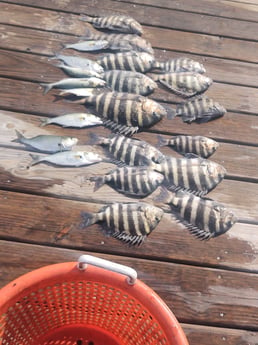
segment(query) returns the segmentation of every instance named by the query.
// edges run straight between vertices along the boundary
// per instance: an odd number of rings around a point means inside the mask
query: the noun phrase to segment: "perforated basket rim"
[[[83,271],[78,269],[77,262],[68,262],[45,266],[25,274],[12,281],[0,290],[0,316],[6,312],[8,308],[14,305],[18,299],[30,293],[48,286],[52,286],[59,283],[78,281],[85,281],[103,283],[118,289],[133,297],[148,310],[149,313],[154,316],[168,339],[174,345],[189,345],[186,337],[178,321],[173,313],[159,296],[149,287],[141,281],[137,279],[134,285],[130,285],[124,275],[101,268],[90,265]]]

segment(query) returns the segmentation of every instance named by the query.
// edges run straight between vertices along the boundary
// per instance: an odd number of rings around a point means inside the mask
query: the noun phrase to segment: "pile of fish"
[[[229,230],[237,220],[235,214],[219,203],[204,196],[212,190],[222,181],[227,171],[223,166],[207,159],[216,151],[219,145],[215,140],[206,137],[181,135],[167,139],[159,134],[156,147],[144,141],[130,137],[135,133],[149,128],[165,118],[173,120],[174,116],[180,116],[184,122],[206,122],[224,115],[226,111],[222,105],[203,95],[212,83],[212,79],[204,75],[206,71],[202,64],[186,57],[176,58],[164,62],[155,60],[153,48],[150,43],[141,37],[143,30],[140,24],[131,17],[113,15],[101,17],[80,16],[80,19],[92,24],[96,29],[105,30],[99,33],[94,33],[87,29],[87,34],[78,42],[64,45],[63,49],[72,49],[82,52],[97,52],[107,50],[107,54],[92,59],[59,53],[52,57],[60,61],[56,66],[64,71],[69,77],[52,83],[41,84],[44,89],[44,94],[53,89],[61,90],[59,96],[92,108],[91,112],[67,114],[42,120],[41,126],[54,124],[64,127],[82,128],[100,125],[107,127],[114,133],[108,137],[102,137],[92,132],[87,146],[100,145],[104,148],[105,158],[91,151],[76,151],[77,138],[61,136],[41,135],[31,138],[27,138],[17,131],[17,141],[36,151],[48,153],[44,156],[31,153],[32,160],[29,167],[42,162],[48,162],[55,165],[76,167],[103,162],[112,162],[117,167],[104,175],[93,176],[88,179],[94,184],[94,192],[106,184],[118,192],[138,199],[146,197],[159,188],[161,194],[152,200],[169,206],[172,215],[193,234],[202,240],[218,236]],[[140,245],[144,240],[156,227],[161,220],[165,210],[142,201],[130,203],[115,203],[104,207],[96,213],[82,212],[82,228],[95,223],[101,223],[105,235],[113,237],[130,245]],[[167,90],[185,99],[174,108],[160,104],[147,96],[159,88],[159,84],[165,86]],[[177,157],[164,155],[159,148],[163,146],[168,146],[183,156]],[[145,75],[151,71],[151,76]]]

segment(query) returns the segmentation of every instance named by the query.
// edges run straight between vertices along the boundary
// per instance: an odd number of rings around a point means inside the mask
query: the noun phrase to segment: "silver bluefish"
[[[224,205],[213,200],[205,198],[201,198],[190,193],[182,191],[179,191],[175,193],[171,193],[166,190],[165,194],[162,190],[163,195],[159,196],[165,203],[170,205],[172,214],[178,221],[185,225],[185,226],[193,235],[202,240],[206,240],[221,235],[226,232],[237,222],[237,218],[233,212],[225,207]]]
[[[216,151],[220,144],[213,139],[202,136],[194,136],[180,135],[170,138],[166,139],[166,138],[158,134],[158,146],[169,146],[177,152],[183,154],[192,153],[204,158],[208,158],[210,156]]]
[[[112,90],[120,92],[125,92],[139,94],[145,96],[149,95],[151,93],[158,87],[156,82],[149,77],[141,73],[132,71],[116,70],[110,70],[112,71],[107,71],[103,73],[103,78],[106,82],[108,86],[112,88]]]
[[[195,96],[200,94],[206,91],[212,83],[212,79],[201,74],[193,72],[185,72],[175,73],[171,72],[169,73],[161,74],[156,78],[159,82],[170,90],[177,95],[186,98]]]
[[[41,119],[42,123],[41,122],[41,126],[45,126],[51,124],[55,124],[59,125],[63,127],[75,127],[80,128],[93,126],[98,125],[102,125],[103,121],[97,116],[92,114],[86,113],[70,113],[72,114],[68,114],[57,116],[58,117],[47,118]]]
[[[56,54],[56,55],[50,58],[50,60],[54,59],[61,60],[65,64],[69,66],[74,67],[86,68],[90,70],[94,71],[101,74],[104,71],[102,66],[101,66],[95,61],[82,57],[73,56],[58,54]]]
[[[136,20],[129,16],[121,15],[110,15],[98,17],[92,17],[84,15],[83,15],[79,18],[83,21],[85,21],[91,23],[95,28],[100,29],[108,29],[114,31],[118,31],[124,33],[131,33],[139,35],[141,35],[143,32],[141,25]]]
[[[156,163],[152,163],[152,168],[157,171],[163,174],[165,178],[164,181],[165,185],[172,191],[183,190],[188,191],[197,195],[202,196],[206,194],[217,186],[223,179],[226,173],[225,168],[219,164],[203,158],[198,157],[194,154],[194,158],[190,158],[182,157],[184,158],[167,157],[158,164]]]
[[[115,162],[119,165],[140,166],[149,166],[152,162],[159,163],[164,159],[164,156],[158,149],[144,141],[126,137],[125,136],[116,134],[108,138],[102,137],[94,133],[90,133],[91,138],[89,144],[92,145],[101,145],[108,148],[109,153],[112,155],[117,162]]]
[[[88,35],[82,37],[82,39],[89,40],[104,40],[108,41],[108,46],[106,47],[110,50],[121,51],[131,51],[146,52],[153,55],[154,53],[151,43],[139,36],[134,34],[119,34],[115,33],[111,34],[99,33],[92,33],[89,29]]]
[[[90,77],[88,78],[65,78],[56,82],[50,83],[43,83],[39,84],[44,88],[44,94],[45,94],[50,90],[53,88],[61,89],[80,88],[91,88],[104,87],[107,83],[102,79],[95,77]]]
[[[181,116],[183,121],[187,123],[190,123],[194,121],[198,123],[203,123],[208,121],[213,120],[222,116],[226,113],[226,109],[223,106],[209,98],[205,97],[201,97],[187,102],[182,103],[177,105],[176,112],[177,116]]]
[[[152,193],[164,180],[164,176],[161,174],[145,167],[133,167],[128,166],[124,167],[121,167],[114,170],[103,176],[95,176],[90,178],[90,181],[94,181],[95,183],[94,191],[98,190],[102,185],[107,184],[114,189],[119,192],[123,193],[127,195],[138,197],[144,197]]]
[[[167,110],[158,103],[144,96],[134,94],[114,92],[104,92],[97,95],[93,95],[85,99],[85,103],[91,105],[97,113],[102,119],[105,126],[112,130],[112,131],[127,135],[130,135],[144,128],[148,128],[160,121],[163,117],[167,116]]]
[[[63,49],[73,49],[79,51],[85,52],[86,51],[94,51],[103,49],[108,48],[108,46],[109,42],[106,40],[89,40],[85,41],[81,41],[76,43],[65,44],[63,45]]]
[[[87,165],[89,165],[103,161],[103,160],[100,155],[97,154],[92,152],[80,151],[67,151],[63,152],[60,152],[45,156],[30,154],[32,158],[32,160],[28,167],[38,164],[42,162],[48,162],[58,166],[77,167]]]
[[[60,151],[66,151],[71,150],[73,146],[77,144],[78,140],[77,138],[65,136],[45,135],[40,135],[30,138],[26,138],[23,134],[16,130],[17,138],[17,139],[11,141],[22,143],[27,146],[34,149],[35,150],[43,152],[48,152],[52,153]]]
[[[65,64],[61,62],[55,65],[60,68],[68,75],[75,78],[82,78],[93,77],[102,78],[102,73],[98,73],[93,70],[92,70],[87,67],[76,67],[65,65]]]
[[[100,57],[96,61],[106,70],[129,70],[144,73],[150,70],[155,60],[153,56],[147,53],[143,52],[137,52],[131,51],[133,52],[121,52],[114,54],[106,54]]]
[[[84,228],[89,226],[98,222],[102,224],[103,233],[107,236],[111,236],[130,245],[140,245],[145,239],[156,227],[161,220],[164,213],[162,209],[143,202],[139,202],[137,203],[130,203],[126,204],[120,203],[116,203],[105,206],[96,213],[82,212],[83,221],[80,227]]]
[[[189,58],[185,57],[180,57],[178,58],[170,59],[164,62],[160,62],[156,61],[153,65],[153,68],[156,68],[166,72],[194,72],[202,74],[206,72],[206,70],[203,64],[199,63],[199,62]]]

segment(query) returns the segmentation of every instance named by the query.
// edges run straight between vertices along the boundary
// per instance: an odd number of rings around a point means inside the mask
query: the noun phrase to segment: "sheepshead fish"
[[[149,77],[141,73],[132,71],[116,70],[113,70],[104,72],[103,77],[107,84],[109,86],[115,91],[139,94],[145,96],[149,95],[151,93],[158,87],[155,81],[154,81]]]
[[[212,83],[212,79],[201,74],[192,72],[185,72],[175,73],[172,72],[158,75],[157,79],[160,83],[166,87],[174,93],[179,96],[186,98],[195,96],[205,92],[209,87]]]
[[[166,72],[194,72],[202,74],[206,72],[206,70],[203,64],[199,63],[199,62],[189,58],[185,57],[180,57],[178,58],[170,59],[164,62],[161,62],[155,61],[153,68],[156,68]]]
[[[79,18],[83,21],[85,21],[91,23],[95,28],[100,29],[106,29],[114,31],[118,31],[124,33],[130,33],[140,35],[144,32],[143,31],[141,25],[136,20],[129,16],[121,15],[110,15],[98,17],[92,17],[85,15],[83,15]]]
[[[94,181],[95,183],[94,191],[98,190],[102,185],[107,184],[114,189],[119,192],[123,193],[127,195],[138,197],[144,197],[152,193],[164,180],[164,176],[161,174],[145,167],[121,167],[114,170],[103,176],[95,176],[90,178],[90,181]]]
[[[98,64],[102,66],[106,70],[129,70],[144,73],[150,70],[155,60],[153,56],[147,53],[143,52],[137,52],[131,51],[133,52],[120,52],[115,54],[109,53],[111,54],[106,54],[100,57],[96,60]]]
[[[94,71],[101,74],[104,71],[102,66],[101,66],[95,61],[82,57],[73,56],[58,54],[56,54],[56,55],[50,58],[50,60],[54,59],[61,60],[65,64],[71,67],[75,67],[86,68],[90,70]]]
[[[108,47],[109,43],[107,40],[88,40],[86,41],[81,41],[76,43],[66,44],[63,45],[63,49],[73,49],[79,51],[85,52],[86,51],[94,51],[104,49]]]
[[[66,136],[44,135],[40,135],[30,138],[26,138],[23,134],[16,130],[17,138],[17,139],[11,141],[21,143],[34,149],[35,150],[42,152],[48,152],[52,153],[60,151],[66,151],[71,150],[73,146],[77,144],[78,140],[77,138],[70,137]]]
[[[83,221],[80,227],[84,228],[89,226],[98,222],[102,224],[103,233],[107,236],[111,236],[130,245],[139,246],[145,239],[156,227],[161,220],[164,213],[162,209],[143,202],[139,202],[137,203],[130,203],[126,204],[120,203],[116,203],[105,206],[96,213],[82,212]]]
[[[210,156],[216,151],[220,144],[213,139],[202,136],[193,136],[181,135],[166,139],[160,135],[158,135],[158,146],[169,146],[177,152],[183,154],[192,153],[204,158],[208,158]]]
[[[183,157],[184,158],[167,157],[160,162],[162,163],[152,163],[152,168],[156,171],[164,174],[165,179],[164,180],[165,185],[172,191],[183,190],[188,191],[196,195],[202,196],[206,194],[216,187],[223,179],[226,173],[226,171],[224,167],[216,163],[206,159],[198,157],[195,154],[193,158],[189,158]]]
[[[90,96],[91,97],[86,98],[85,103],[93,106],[94,109],[102,119],[105,126],[115,132],[119,132],[120,134],[131,135],[139,130],[150,127],[160,121],[163,117],[167,116],[167,110],[157,102],[140,95],[126,93],[112,92],[104,92],[99,94]]]
[[[223,106],[209,98],[206,97],[202,97],[182,103],[177,105],[176,111],[176,115],[182,117],[183,122],[190,123],[194,121],[198,123],[203,123],[208,121],[213,120],[222,116],[226,113],[226,109]]]
[[[101,137],[94,133],[90,133],[90,140],[89,145],[98,145],[107,146],[109,152],[116,160],[118,165],[122,165],[125,164],[131,166],[149,166],[152,162],[159,163],[163,160],[165,156],[155,147],[142,140],[132,139],[119,134],[113,135],[109,138]]]
[[[86,67],[74,67],[66,65],[63,63],[59,63],[54,66],[61,68],[59,69],[61,69],[68,75],[75,78],[84,78],[93,77],[102,78],[102,73],[98,73]]]
[[[102,79],[94,77],[89,77],[91,78],[65,78],[59,81],[51,83],[43,83],[39,84],[44,88],[44,94],[45,94],[50,90],[53,88],[61,89],[80,88],[91,88],[104,87],[107,83]]]
[[[51,163],[55,165],[62,166],[78,167],[80,166],[89,165],[103,161],[103,160],[100,155],[97,154],[92,152],[80,151],[67,151],[63,152],[60,152],[45,156],[42,156],[31,154],[32,160],[28,167],[38,164],[42,162],[47,162]]]
[[[205,240],[222,235],[226,232],[237,222],[237,218],[233,212],[225,207],[224,205],[208,198],[201,198],[185,191],[178,191],[175,193],[168,192],[163,190],[158,198],[171,207],[172,215],[180,222],[194,235],[201,240]]]
[[[98,117],[92,114],[86,113],[70,113],[72,114],[68,114],[57,116],[58,117],[47,118],[41,119],[42,123],[41,122],[41,126],[45,126],[51,124],[55,124],[59,125],[63,127],[75,127],[80,128],[93,126],[98,125],[102,125],[103,121]]]

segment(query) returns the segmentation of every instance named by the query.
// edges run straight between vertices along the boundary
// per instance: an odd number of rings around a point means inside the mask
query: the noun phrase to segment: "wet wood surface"
[[[0,1],[0,78],[1,86],[0,109],[0,275],[0,287],[28,271],[47,265],[67,261],[76,261],[81,254],[88,253],[133,267],[137,270],[140,279],[156,291],[172,310],[180,322],[191,345],[203,344],[258,345],[258,196],[258,115],[257,80],[258,64],[258,5],[251,1],[185,1],[160,0],[158,5],[152,0],[87,1],[71,0],[37,2],[30,0]],[[133,136],[157,146],[159,133],[167,138],[177,134],[204,135],[219,141],[220,146],[210,159],[224,166],[228,176],[207,196],[224,204],[238,215],[238,222],[226,234],[206,242],[198,241],[167,212],[156,229],[139,248],[128,247],[114,239],[104,236],[99,225],[94,225],[86,229],[80,229],[81,211],[96,212],[104,205],[111,202],[131,202],[136,200],[118,193],[106,185],[94,193],[94,185],[88,178],[108,173],[115,165],[107,162],[79,168],[61,168],[46,163],[28,167],[33,152],[22,144],[14,142],[17,130],[27,137],[43,134],[67,135],[79,138],[78,148],[97,152],[105,158],[105,149],[89,144],[91,132],[106,137],[111,132],[101,126],[81,129],[64,128],[54,125],[40,127],[41,119],[71,112],[88,111],[87,107],[56,99],[57,90],[53,90],[44,96],[41,82],[57,81],[66,75],[55,66],[57,61],[48,59],[61,49],[63,43],[74,43],[90,29],[94,31],[91,25],[79,20],[79,15],[83,13],[94,16],[115,13],[131,15],[143,25],[145,38],[149,40],[154,48],[155,58],[162,61],[173,57],[186,56],[202,62],[213,82],[206,94],[220,103],[228,110],[222,118],[203,124],[186,124],[178,117],[172,120],[164,119],[153,127]],[[160,87],[149,97],[174,109],[182,99]],[[83,53],[67,50],[65,54],[80,55],[96,60],[97,54]],[[158,190],[143,200],[156,206]],[[163,147],[161,152],[179,157],[171,148]]]

